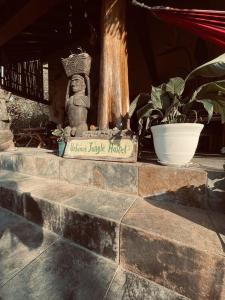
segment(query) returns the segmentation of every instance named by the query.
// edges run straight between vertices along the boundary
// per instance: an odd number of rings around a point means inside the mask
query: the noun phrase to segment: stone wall
[[[47,105],[41,104],[28,99],[23,98],[12,94],[8,92],[4,92],[7,99],[7,107],[9,115],[11,119],[11,130],[15,133],[16,133],[20,132],[23,128],[36,127],[43,127],[48,123],[49,119],[49,106]]]

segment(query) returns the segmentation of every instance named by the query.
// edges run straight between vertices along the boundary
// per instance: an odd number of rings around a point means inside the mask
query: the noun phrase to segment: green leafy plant
[[[57,141],[65,141],[66,139],[66,133],[64,129],[62,128],[56,128],[58,129],[54,129],[52,132],[53,135],[57,137]]]
[[[138,95],[133,101],[130,106],[129,115],[130,119],[135,112],[138,118],[139,128],[141,131],[150,129],[151,125],[160,124],[182,123],[191,122],[196,122],[201,119],[202,108],[204,107],[208,114],[208,122],[210,121],[214,113],[220,114],[222,123],[225,123],[225,54],[224,54],[196,68],[184,79],[180,77],[171,78],[167,83],[164,83],[156,87],[152,86],[151,93],[143,93]]]

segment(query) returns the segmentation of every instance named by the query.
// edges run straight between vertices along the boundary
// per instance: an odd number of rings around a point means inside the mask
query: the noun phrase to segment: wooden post
[[[127,43],[126,39],[127,35],[125,24],[126,14],[126,0],[102,0],[102,18],[101,22],[102,30],[102,37],[100,71],[100,84],[99,95],[98,118],[98,125],[100,129],[104,129],[108,128],[110,123],[114,126],[120,126],[123,117],[125,117],[129,108],[129,97],[128,74],[127,49]]]

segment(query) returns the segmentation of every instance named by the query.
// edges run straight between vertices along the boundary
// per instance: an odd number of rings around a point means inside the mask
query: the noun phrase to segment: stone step
[[[68,239],[88,249],[109,259],[126,270],[136,274],[192,299],[223,299],[225,295],[224,261],[225,223],[224,215],[204,209],[185,206],[175,202],[170,197],[170,192],[143,198],[136,195],[114,192],[80,185],[76,185],[54,180],[45,179],[14,172],[1,170],[0,177],[0,206],[10,210],[56,233],[61,237]]]
[[[97,300],[105,299],[110,300],[131,299],[150,299],[155,300],[160,299],[177,300],[188,299],[155,283],[145,279],[131,272],[126,271],[113,262],[109,260],[94,254],[64,239],[58,237],[57,235],[43,229],[4,209],[0,209],[0,231],[1,235],[0,252],[0,296],[1,300],[43,299],[65,300],[69,299],[84,300],[90,299]]]
[[[15,171],[28,175],[36,176],[47,179],[56,180],[72,184],[98,188],[110,191],[129,194],[144,197],[170,192],[170,199],[178,203],[189,206],[205,208],[209,207],[216,211],[225,213],[225,207],[223,199],[225,196],[225,172],[221,167],[221,163],[217,166],[215,161],[214,165],[218,168],[214,170],[208,167],[212,165],[206,166],[206,159],[195,158],[194,167],[184,168],[178,168],[161,166],[156,164],[154,160],[149,163],[122,163],[72,159],[68,159],[60,158],[50,151],[43,149],[19,148],[15,151],[0,153],[0,169]]]
[[[0,174],[0,206],[16,213],[37,224],[79,244],[88,249],[115,261],[119,261],[119,229],[122,218],[138,196],[107,191],[99,189],[76,185],[21,174],[21,173],[2,170]]]
[[[225,220],[224,215],[201,209],[189,207],[174,203],[161,195],[142,199],[137,199],[122,221],[121,227],[120,246],[120,262],[121,266],[168,288],[176,291],[192,299],[225,299]]]

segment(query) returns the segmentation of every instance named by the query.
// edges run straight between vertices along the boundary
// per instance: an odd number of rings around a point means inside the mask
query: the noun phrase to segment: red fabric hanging
[[[192,32],[203,39],[210,41],[222,48],[225,49],[225,12],[222,14],[218,14],[213,11],[203,11],[205,12],[200,11],[186,10],[184,11],[176,9],[165,9],[164,11],[160,10],[154,12],[160,19],[170,23],[188,30]]]
[[[190,31],[194,34],[200,37],[205,40],[210,41],[222,48],[225,49],[225,11],[208,10],[186,9],[181,9],[166,7],[149,7],[145,5],[133,0],[133,3],[144,8],[146,8],[151,11],[162,20],[168,23],[172,24]]]

